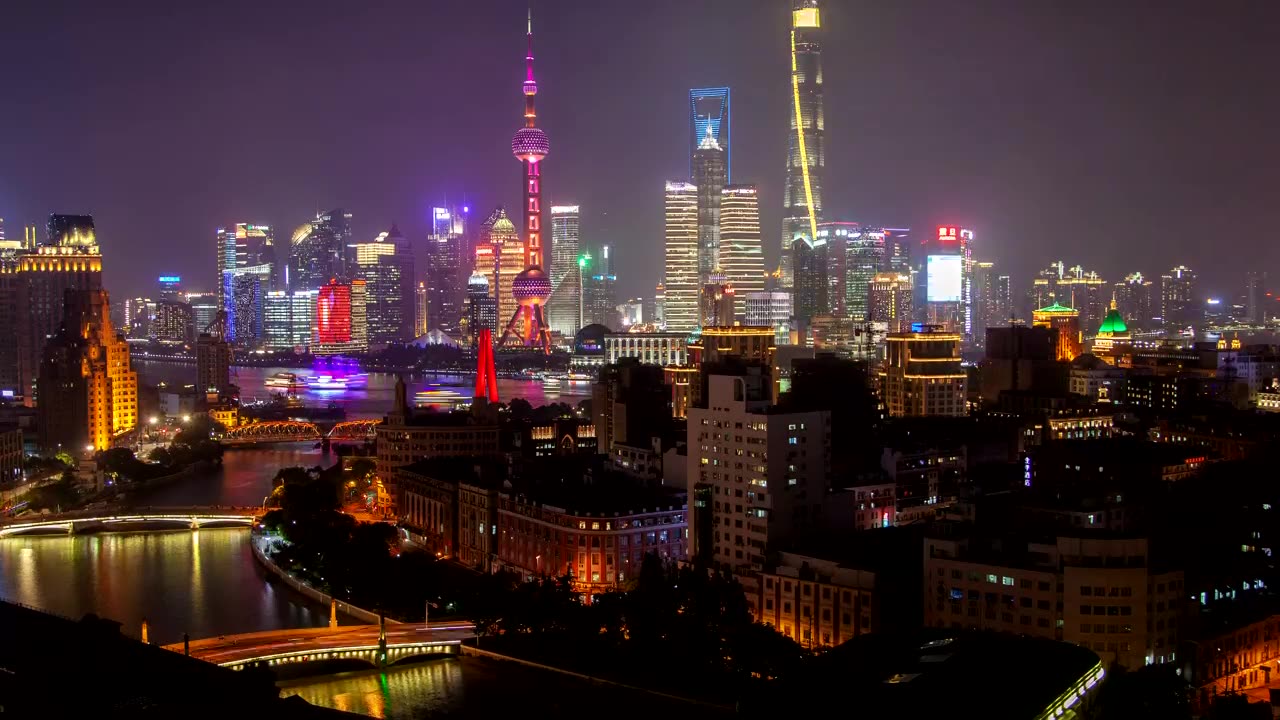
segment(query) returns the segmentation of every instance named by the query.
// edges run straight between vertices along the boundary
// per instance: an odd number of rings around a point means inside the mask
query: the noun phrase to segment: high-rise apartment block
[[[1154,283],[1143,276],[1140,271],[1128,274],[1123,281],[1115,284],[1112,289],[1118,310],[1131,328],[1142,329],[1150,329],[1154,327],[1154,319],[1160,307],[1153,305]]]
[[[688,408],[688,478],[690,555],[722,570],[732,570],[748,589],[749,599],[767,553],[818,522],[823,499],[827,489],[831,449],[830,413],[826,412],[781,412],[770,406],[772,379],[766,367],[747,367],[731,374],[708,373],[706,397],[697,406]]]
[[[890,416],[962,416],[968,414],[966,391],[967,387],[967,375],[961,364],[961,334],[938,329],[933,326],[915,326],[911,332],[890,333],[887,338],[886,355],[880,374],[883,401]]]
[[[665,236],[664,296],[663,309],[667,331],[691,332],[699,326],[698,310],[699,306],[698,211],[697,187],[687,182],[668,181],[665,187]]]

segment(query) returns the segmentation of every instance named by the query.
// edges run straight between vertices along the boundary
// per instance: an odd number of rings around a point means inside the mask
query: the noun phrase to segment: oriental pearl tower
[[[525,269],[512,280],[512,294],[519,305],[508,323],[499,344],[505,345],[508,337],[513,335],[526,347],[540,346],[544,353],[550,354],[550,340],[544,309],[552,288],[549,277],[542,269],[541,162],[549,154],[549,142],[544,132],[536,126],[535,98],[538,87],[534,79],[531,16],[530,9],[527,28],[526,78],[522,86],[525,99],[524,126],[515,133],[512,142],[512,153],[523,165],[523,225],[525,237]]]

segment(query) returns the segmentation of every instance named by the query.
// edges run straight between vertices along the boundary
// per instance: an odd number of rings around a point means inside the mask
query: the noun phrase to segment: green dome
[[[1064,306],[1055,301],[1052,305],[1041,308],[1035,311],[1035,312],[1048,314],[1075,313],[1076,309],[1066,306]]]
[[[1099,329],[1099,335],[1120,335],[1127,334],[1127,326],[1122,316],[1116,308],[1112,307],[1107,314]]]

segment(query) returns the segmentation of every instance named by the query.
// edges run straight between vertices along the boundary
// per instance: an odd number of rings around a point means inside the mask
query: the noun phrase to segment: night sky
[[[508,145],[521,120],[525,0],[361,2],[207,2],[10,0],[0,18],[0,214],[11,238],[52,211],[94,214],[110,287],[115,294],[153,293],[157,274],[181,273],[192,287],[213,287],[214,227],[237,220],[272,223],[281,241],[319,209],[343,207],[353,212],[357,237],[366,240],[395,221],[414,240],[425,236],[430,205],[465,195],[474,213],[500,203],[518,209],[520,171]],[[1053,259],[1080,262],[1114,280],[1134,269],[1153,275],[1185,262],[1211,281],[1205,291],[1238,294],[1246,267],[1261,267],[1280,277],[1280,142],[1279,46],[1280,2],[1120,0],[828,0],[824,19],[828,218],[917,228],[917,239],[939,222],[975,228],[978,258],[994,260],[1021,285]],[[662,273],[662,181],[687,176],[687,90],[700,85],[729,85],[733,88],[734,181],[760,184],[766,254],[773,263],[779,234],[788,104],[787,0],[534,0],[539,119],[553,147],[544,172],[551,201],[582,205],[584,241],[615,245],[621,295],[649,294]]]

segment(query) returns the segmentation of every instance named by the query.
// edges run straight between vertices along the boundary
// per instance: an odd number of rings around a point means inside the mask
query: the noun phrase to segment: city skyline
[[[1203,19],[1188,9],[1137,3],[1110,9],[966,8],[923,2],[888,8],[835,3],[823,8],[827,159],[824,219],[920,228],[946,222],[976,228],[980,241],[974,253],[1019,281],[1058,258],[1096,269],[1111,283],[1136,270],[1151,277],[1183,263],[1197,271],[1207,294],[1238,295],[1244,268],[1222,266],[1196,226],[1245,240],[1263,267],[1275,266],[1277,251],[1262,241],[1269,218],[1262,192],[1276,184],[1275,152],[1261,142],[1269,96],[1254,92],[1250,68],[1267,66],[1262,26],[1269,8]],[[108,20],[88,5],[60,28],[72,44],[89,50],[123,32],[141,38],[128,52],[63,54],[6,84],[30,101],[26,112],[0,119],[0,135],[21,141],[0,148],[0,210],[11,235],[53,212],[94,213],[104,247],[122,259],[107,266],[107,284],[119,297],[140,294],[162,271],[199,279],[214,260],[207,239],[216,228],[247,217],[288,229],[333,206],[353,210],[355,240],[368,241],[395,222],[414,243],[427,237],[432,206],[464,196],[478,208],[518,206],[505,142],[514,101],[503,92],[516,70],[525,4],[509,2],[488,13],[443,7],[305,18],[281,9],[263,9],[248,36],[296,27],[350,36],[354,55],[339,64],[291,43],[250,60],[211,55],[218,32],[245,19],[248,6],[231,3],[207,24],[192,22],[187,9],[165,19],[138,6]],[[535,5],[554,53],[539,59],[555,82],[539,118],[559,140],[555,182],[548,186],[548,201],[581,203],[584,242],[608,242],[618,252],[620,295],[646,294],[662,273],[662,180],[687,173],[690,88],[732,87],[739,153],[734,181],[759,185],[763,237],[774,238],[781,227],[789,2],[735,3],[735,32],[700,43],[689,42],[723,10],[719,2],[690,10],[659,1],[648,18],[578,2]],[[55,8],[25,7],[12,25],[36,30],[0,41],[0,55],[32,58],[30,43],[61,19]],[[210,99],[242,92],[259,99],[261,110],[239,116],[204,112]],[[457,90],[470,100],[453,119],[426,118],[412,109]],[[630,50],[654,59],[617,90],[613,82]],[[314,91],[327,72],[345,101],[328,117],[314,111],[333,99]],[[401,41],[403,31],[450,26],[429,48]],[[1211,58],[1185,58],[1171,49],[1191,40],[1221,48]],[[181,85],[147,62],[156,53],[172,57]],[[478,45],[465,69],[452,64],[463,36]],[[81,119],[57,110],[86,100],[96,109]],[[155,252],[176,242],[192,251],[169,260]],[[883,114],[859,112],[870,97],[891,108]],[[405,113],[365,112],[393,99]],[[588,28],[625,26],[627,33],[590,33]],[[376,33],[389,33],[389,43],[361,43]],[[776,248],[766,240],[766,259],[776,265]],[[74,161],[79,173],[49,172]],[[1138,31],[1153,16],[1159,32]],[[593,161],[613,152],[611,168]],[[1135,60],[1160,56],[1158,67]]]

